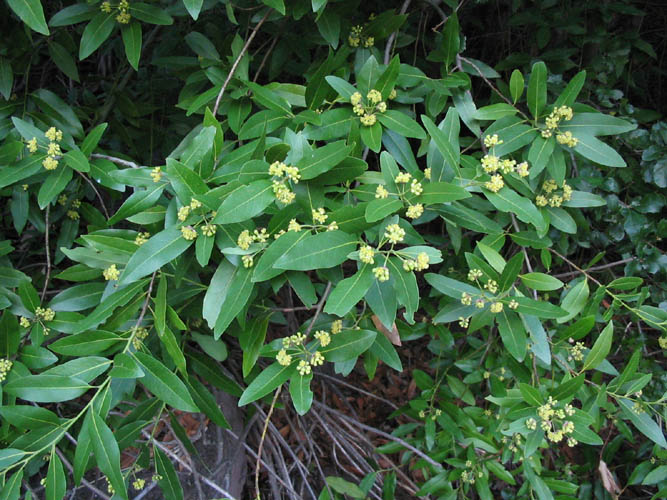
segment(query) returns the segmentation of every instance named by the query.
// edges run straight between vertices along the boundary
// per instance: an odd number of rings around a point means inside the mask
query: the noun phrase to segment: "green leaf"
[[[325,79],[330,86],[341,96],[348,102],[350,98],[357,90],[354,86],[349,83],[341,78],[334,76],[325,76]]]
[[[316,149],[310,154],[301,159],[297,164],[302,180],[307,180],[315,178],[333,168],[346,158],[353,149],[354,145],[346,145],[344,141],[338,141]]]
[[[611,348],[613,337],[613,321],[610,321],[598,337],[586,357],[583,364],[582,371],[596,368],[603,361],[609,353]]]
[[[551,291],[559,289],[563,286],[563,282],[547,274],[536,272],[521,275],[520,277],[524,285],[532,289],[540,291]]]
[[[215,339],[219,338],[236,316],[242,311],[248,300],[254,287],[254,284],[251,279],[253,273],[251,268],[246,268],[240,265],[236,270],[234,276],[229,285],[224,297],[218,298],[220,310],[214,326],[214,335]]]
[[[92,331],[64,337],[63,337],[49,345],[49,349],[57,353],[70,356],[85,356],[97,354],[102,352],[113,346],[118,345],[122,342],[126,342],[126,339],[110,332],[102,331]]]
[[[561,318],[567,314],[567,309],[559,307],[546,301],[540,301],[531,299],[527,297],[513,297],[519,304],[517,311],[520,313],[535,316],[539,318],[559,318],[559,323]]]
[[[472,195],[462,187],[446,182],[430,182],[423,185],[423,192],[416,200],[427,205],[443,203],[447,203],[463,199],[470,198]]]
[[[389,198],[371,200],[366,207],[365,214],[365,218],[367,222],[375,222],[381,220],[403,208],[403,204],[401,200],[394,198]]]
[[[393,369],[400,372],[403,370],[402,364],[399,356],[395,348],[386,336],[382,334],[377,334],[375,339],[369,350],[373,354]]]
[[[406,310],[404,314],[405,319],[410,324],[414,323],[413,317],[419,306],[419,291],[416,280],[415,273],[411,271],[405,271],[402,265],[402,261],[395,257],[391,257],[387,263],[390,270],[390,276],[394,278],[393,283],[396,293],[399,305],[404,306]]]
[[[11,422],[11,425],[23,430],[27,430],[44,426],[59,426],[62,420],[54,413],[47,409],[38,406],[24,405],[7,405],[0,407],[0,414],[5,419]]]
[[[540,212],[534,204],[526,198],[521,196],[507,187],[503,187],[499,192],[495,193],[485,190],[483,190],[488,200],[500,211],[509,213],[513,213],[522,221],[531,224],[536,228],[539,233],[546,229],[546,224]]]
[[[63,155],[63,159],[68,166],[77,171],[85,173],[90,171],[90,165],[87,158],[85,154],[78,150],[71,150]]]
[[[555,138],[552,137],[545,139],[540,136],[536,136],[531,145],[528,155],[528,160],[530,167],[529,175],[531,180],[542,172],[547,165],[555,148],[556,142]]]
[[[262,106],[284,114],[292,116],[291,105],[287,100],[273,91],[253,82],[245,82],[245,85],[253,92],[253,99],[260,103]]]
[[[41,186],[38,195],[38,202],[40,209],[44,209],[47,205],[57,198],[59,194],[63,191],[72,178],[73,174],[72,169],[63,165],[59,165],[55,171],[50,172]]]
[[[551,225],[564,232],[570,234],[577,234],[577,223],[567,211],[559,207],[548,207],[546,209],[550,216]]]
[[[571,131],[576,138],[581,133],[594,136],[619,135],[637,129],[637,124],[612,116],[601,113],[575,113],[573,117],[570,121],[563,122],[559,127],[561,131]]]
[[[79,60],[84,60],[89,56],[107,40],[111,34],[116,24],[115,13],[110,13],[98,12],[86,26],[82,35],[79,50]]]
[[[157,397],[172,407],[179,410],[189,412],[198,412],[198,409],[191,397],[184,383],[173,373],[154,357],[140,352],[135,352],[133,355],[138,362],[145,376],[140,379],[140,382]]]
[[[203,4],[203,0],[182,0],[185,6],[192,19],[196,21],[199,15]]]
[[[18,182],[43,170],[42,162],[46,155],[34,155],[25,158],[12,166],[4,166],[0,171],[0,189]]]
[[[98,467],[105,475],[114,489],[116,494],[127,500],[128,497],[124,479],[120,467],[120,451],[116,440],[112,432],[101,417],[94,412],[92,408],[89,411],[90,416],[88,432]]]
[[[20,492],[22,483],[24,468],[20,468],[17,472],[13,473],[10,477],[5,480],[4,486],[0,492],[0,499],[5,500],[18,500],[20,496]],[[30,496],[26,495],[25,499],[30,500]]]
[[[524,78],[521,72],[517,68],[511,73],[509,88],[510,86],[510,91],[514,104],[516,104],[520,98],[523,93],[524,89]]]
[[[589,296],[589,287],[586,279],[585,278],[571,289],[562,301],[561,307],[569,313],[565,316],[556,319],[558,323],[564,323],[573,318],[582,311],[586,304]]]
[[[61,500],[64,498],[67,488],[63,465],[58,455],[54,452],[50,457],[46,480],[45,491],[45,496],[46,500]]]
[[[481,242],[477,242],[477,247],[484,257],[487,262],[499,273],[502,273],[506,265],[506,261],[497,251]]]
[[[49,35],[50,33],[46,23],[42,6],[40,0],[8,0],[9,6],[19,18],[33,30],[43,35]]]
[[[157,184],[146,189],[135,189],[134,193],[126,199],[115,214],[109,219],[108,224],[112,225],[120,221],[154,206],[160,197],[164,188],[164,184]]]
[[[265,396],[288,380],[296,370],[296,362],[287,366],[283,366],[275,362],[261,372],[250,384],[244,391],[239,400],[238,406],[243,406],[259,399]]]
[[[332,267],[340,264],[346,260],[348,254],[354,250],[357,244],[356,237],[341,231],[328,231],[309,236],[301,240],[275,262],[274,267],[278,269],[297,270],[302,271]]]
[[[547,68],[544,62],[540,61],[533,64],[529,81],[527,93],[527,103],[528,107],[536,120],[538,118],[546,105],[547,99],[547,85],[546,81],[547,77]]]
[[[342,317],[346,314],[363,298],[370,287],[374,279],[372,271],[372,265],[367,264],[363,264],[361,269],[351,277],[342,280],[338,283],[329,296],[325,305],[324,312],[328,314],[333,314]]]
[[[10,448],[0,449],[0,469],[4,470],[6,468],[20,460],[25,454],[25,452],[17,449]]]
[[[359,131],[361,139],[364,145],[368,147],[372,152],[379,153],[381,148],[382,142],[382,138],[383,130],[381,124],[377,122],[371,126],[362,125]]]
[[[479,232],[489,234],[499,234],[503,232],[503,228],[498,223],[482,214],[480,211],[470,209],[458,203],[453,203],[450,205],[443,205],[434,209],[449,221],[466,228]]]
[[[128,24],[123,25],[121,29],[122,38],[127,59],[132,68],[136,71],[138,71],[138,66],[141,53],[142,43],[142,35],[141,22],[133,21]]]
[[[595,163],[606,166],[622,168],[627,166],[626,162],[617,151],[598,139],[591,135],[587,134],[582,131],[577,133],[576,137],[578,141],[576,146],[574,147],[574,151]]]
[[[523,361],[526,353],[526,331],[518,315],[505,309],[495,316],[497,321],[498,329],[504,345],[512,356],[519,362]]]
[[[428,283],[441,293],[455,299],[460,300],[463,293],[466,293],[470,295],[476,295],[479,293],[479,289],[465,283],[437,274],[432,273],[428,273],[424,275],[424,277]]]
[[[167,457],[157,446],[153,447],[154,452],[156,472],[160,477],[158,483],[164,495],[165,500],[183,500],[183,490],[173,465],[171,461]]]
[[[318,17],[316,23],[319,32],[329,45],[335,49],[338,47],[340,35],[340,16],[330,9],[322,12]],[[271,0],[274,1],[283,1],[281,0]]]
[[[459,52],[460,46],[460,28],[456,10],[447,18],[442,36],[442,50],[444,57],[444,61],[443,61],[446,71],[453,64]]]
[[[563,91],[556,100],[554,104],[555,107],[566,106],[572,106],[575,102],[585,82],[586,76],[586,71],[582,70],[573,77]]]
[[[369,330],[349,330],[333,335],[330,343],[325,347],[321,347],[319,350],[328,362],[340,362],[355,359],[360,355],[370,348],[370,346],[374,343],[377,333]]]
[[[130,14],[135,18],[146,23],[158,25],[169,25],[173,24],[173,18],[164,10],[158,7],[144,3],[138,3],[132,2],[130,5]]]
[[[503,292],[509,290],[515,281],[523,266],[524,258],[523,253],[519,252],[512,257],[507,263],[502,271],[498,284],[500,291]]]
[[[180,201],[184,205],[189,205],[194,198],[198,198],[199,195],[203,195],[209,192],[208,186],[196,172],[182,163],[172,158],[167,158],[166,170],[169,177],[169,180]]]
[[[303,231],[300,232],[287,232],[271,243],[264,252],[255,266],[255,270],[251,280],[254,282],[259,282],[268,280],[282,273],[283,269],[279,269],[272,267],[280,257],[288,252],[303,239],[310,237],[310,233]]]
[[[234,191],[222,202],[213,221],[216,224],[226,224],[240,222],[247,220],[259,214],[275,200],[271,181],[267,180],[257,180]]]
[[[303,415],[307,413],[312,405],[313,397],[313,393],[310,386],[313,376],[312,372],[303,376],[298,373],[294,373],[290,380],[289,391],[295,409],[299,415]]]
[[[381,93],[383,99],[387,100],[391,92],[395,85],[396,79],[397,79],[400,67],[399,55],[395,55],[392,59],[378,79],[375,85],[375,89]]]
[[[9,101],[11,96],[14,78],[11,63],[11,61],[3,57],[0,57],[0,93],[5,100],[5,101]]]
[[[528,384],[524,383],[520,383],[519,388],[525,402],[532,406],[538,406],[543,404],[543,399],[540,391],[536,388]]]
[[[355,499],[364,499],[368,496],[357,485],[342,478],[333,476],[327,476],[326,479],[327,484],[334,490],[339,493],[347,495]]]
[[[592,207],[605,206],[606,202],[604,199],[597,195],[588,192],[580,191],[574,191],[572,193],[571,200],[563,202],[562,206],[566,207],[579,208]]]
[[[395,110],[387,110],[386,112],[376,114],[377,118],[382,125],[406,137],[421,139],[426,139],[426,134],[416,121],[403,113]]]
[[[437,149],[440,153],[449,167],[455,172],[459,172],[459,168],[460,156],[452,145],[451,141],[446,132],[435,125],[432,120],[425,115],[421,115],[421,119]],[[450,115],[448,112],[448,118]]]
[[[623,414],[627,417],[640,432],[664,449],[667,448],[667,442],[661,427],[657,425],[655,421],[644,411],[638,414],[633,409],[634,403],[630,400],[623,398],[619,398],[618,401]]]
[[[626,291],[628,290],[632,290],[638,287],[643,283],[643,279],[639,277],[622,277],[614,280],[606,286],[608,288],[612,288],[618,290],[622,290]]]
[[[516,114],[519,110],[510,104],[504,103],[497,103],[480,108],[474,113],[473,117],[478,120],[483,120],[492,121],[497,120],[506,116],[511,116]]]
[[[230,429],[231,427],[220,409],[220,405],[206,387],[194,377],[190,377],[188,383],[188,387],[193,398],[197,406],[217,425],[223,428]]]
[[[145,276],[159,269],[175,259],[191,246],[192,242],[183,238],[181,231],[175,225],[154,235],[135,252],[129,260],[119,279],[118,285],[120,286],[132,283]]]
[[[91,386],[82,380],[74,377],[70,377],[51,375],[29,375],[9,381],[4,387],[4,391],[27,401],[42,403],[59,402],[72,400],[84,394]]]

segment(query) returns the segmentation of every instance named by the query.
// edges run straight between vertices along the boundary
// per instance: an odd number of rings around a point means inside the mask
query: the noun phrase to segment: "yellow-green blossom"
[[[113,264],[107,268],[103,271],[103,275],[106,281],[114,281],[119,279],[120,275],[120,273],[117,268],[115,264]]]

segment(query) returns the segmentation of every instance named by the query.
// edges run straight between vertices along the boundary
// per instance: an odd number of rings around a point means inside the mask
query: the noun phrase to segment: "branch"
[[[85,479],[83,477],[80,482],[90,490],[100,497],[105,500],[110,500],[110,497],[104,493],[99,489]],[[72,474],[75,473],[72,466],[64,455],[56,445],[55,449],[56,453],[63,463]]]
[[[560,258],[565,262],[572,267],[577,270],[578,273],[582,273],[588,278],[602,288],[602,283],[589,274],[589,272],[583,269],[578,266],[573,262],[552,248],[548,248],[549,251]]]
[[[259,488],[259,475],[260,469],[261,457],[269,423],[278,397],[281,391],[282,385],[277,388],[275,392],[272,402],[265,420],[258,448],[255,467],[255,494],[257,499],[261,498]]]
[[[386,44],[384,56],[384,65],[388,64],[390,60],[391,50],[394,40],[396,39],[397,31],[393,31],[389,37]],[[405,14],[412,0],[405,0],[400,10],[399,15]]]
[[[115,157],[103,154],[94,153],[89,156],[93,158],[105,159],[114,163],[124,166],[137,169],[141,167],[134,162]]]
[[[216,99],[213,111],[213,117],[217,114],[220,102],[226,88],[234,74],[241,60],[247,51],[251,43],[261,26],[268,17],[271,12],[270,8],[255,27],[251,33],[241,51],[234,62],[226,79]]]
[[[107,219],[111,218],[104,203],[104,201],[100,193],[93,182],[86,176],[81,172],[77,171],[77,172],[82,178],[86,180],[96,194],[100,202],[100,204],[102,208]]]
[[[328,282],[325,290],[317,306],[316,311],[310,324],[305,333],[306,338],[310,334],[318,317],[321,313],[324,304],[332,287],[332,283]]]
[[[49,236],[50,232],[49,227],[50,204],[48,204],[46,208],[45,215],[45,249],[47,265],[46,276],[41,295],[41,302],[43,302],[46,294],[46,292],[50,278],[51,268],[51,262],[49,246]]]
[[[606,264],[589,268],[585,271],[592,272],[607,269],[628,263],[636,260],[636,257],[631,257]],[[562,277],[574,276],[581,273],[581,272],[577,270],[553,275],[553,277],[559,278]]]

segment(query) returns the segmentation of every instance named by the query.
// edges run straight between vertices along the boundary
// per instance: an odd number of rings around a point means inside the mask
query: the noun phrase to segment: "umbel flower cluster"
[[[331,343],[331,336],[341,332],[343,328],[342,320],[335,320],[331,326],[331,332],[324,330],[317,330],[313,335],[315,342],[310,345],[306,345],[307,336],[299,332],[288,337],[283,338],[282,343],[282,347],[276,355],[276,360],[281,366],[290,366],[294,361],[298,360],[297,370],[301,376],[305,376],[311,373],[312,367],[324,364],[324,356],[317,349],[318,346],[325,347]]]
[[[386,102],[382,100],[382,95],[378,90],[372,89],[367,93],[365,102],[360,92],[354,92],[349,99],[353,107],[353,112],[360,117],[360,121],[362,125],[369,127],[375,124],[377,120],[375,112],[383,113],[387,110],[387,106]]]
[[[412,178],[411,173],[403,172],[396,175],[394,179],[398,192],[396,193],[391,193],[382,185],[377,186],[375,194],[375,199],[387,199],[390,195],[397,196],[404,204],[408,203],[408,208],[406,212],[406,216],[411,219],[419,218],[423,214],[424,210],[423,204],[419,203],[412,203],[407,198],[408,193],[417,196],[421,195],[423,191],[423,185],[416,179]],[[425,173],[425,178],[430,179],[430,168]]]
[[[474,304],[476,308],[483,309],[488,302],[490,311],[495,314],[499,313],[503,311],[505,301],[510,309],[515,310],[519,307],[519,303],[513,298],[508,301],[506,298],[507,294],[496,295],[498,291],[498,283],[492,279],[488,279],[483,284],[480,280],[484,274],[481,270],[476,268],[470,270],[467,277],[468,280],[473,282],[478,286],[479,294],[471,294],[463,292],[460,300],[462,305],[469,306]],[[459,317],[459,325],[464,328],[467,328],[469,324],[469,318]]]
[[[571,447],[578,445],[578,441],[570,435],[575,431],[575,425],[572,421],[566,419],[575,415],[575,408],[569,404],[565,404],[563,408],[557,408],[558,402],[550,396],[545,404],[538,407],[537,412],[539,421],[532,417],[528,418],[525,422],[526,427],[530,430],[535,430],[539,424],[540,428],[546,432],[546,436],[549,441],[556,443],[560,442],[567,437],[567,445]]]
[[[101,2],[100,10],[105,13],[112,13],[114,7],[118,12],[115,19],[120,24],[128,24],[131,19],[131,14],[129,13],[130,5],[128,0],[121,0],[118,4],[114,5],[108,1]]]
[[[374,44],[374,37],[370,36],[366,36],[364,33],[364,27],[360,25],[356,25],[351,28],[348,38],[348,44],[352,47],[357,48],[361,46],[368,48],[372,47]]]
[[[47,170],[55,170],[58,166],[58,161],[62,153],[59,143],[62,141],[63,135],[62,131],[55,128],[56,127],[50,127],[45,133],[46,138],[50,141],[47,147],[45,148],[47,157],[42,162],[43,167]],[[27,142],[27,148],[30,153],[36,153],[40,147],[35,136]]]
[[[549,205],[551,207],[560,207],[562,203],[570,200],[572,195],[573,190],[564,180],[560,190],[558,184],[553,180],[546,180],[541,187],[541,193],[536,197],[535,202],[537,206],[542,207]]]
[[[494,148],[498,145],[503,144],[503,140],[499,139],[497,134],[484,136],[484,145],[488,148],[490,148],[490,152],[481,158],[481,164],[485,172],[491,175],[491,179],[484,184],[485,188],[493,192],[497,192],[504,187],[504,182],[503,175],[507,175],[513,172],[522,178],[529,176],[529,167],[527,162],[518,163],[512,159],[504,159],[494,154]]]
[[[281,162],[277,161],[270,165],[269,169],[269,173],[273,178],[273,191],[278,201],[286,205],[290,204],[294,201],[296,194],[290,189],[290,183],[297,184],[301,177],[298,167],[292,166],[288,166]]]
[[[572,119],[573,115],[573,109],[567,106],[561,106],[554,109],[546,119],[545,122],[545,128],[540,131],[543,138],[551,138],[555,131],[556,135],[556,139],[558,143],[570,147],[576,147],[578,143],[578,139],[575,138],[570,131],[559,131],[559,125],[561,121],[568,121]]]

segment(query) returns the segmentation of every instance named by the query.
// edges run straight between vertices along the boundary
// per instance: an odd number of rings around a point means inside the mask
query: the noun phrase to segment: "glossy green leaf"
[[[129,63],[135,71],[138,71],[139,60],[141,55],[142,41],[142,34],[141,23],[133,21],[128,24],[123,25],[121,28],[121,33],[127,59]]]
[[[120,467],[120,451],[114,434],[101,417],[91,409],[88,430],[91,443],[98,466],[108,479],[114,489],[116,494],[122,498],[127,499],[128,497],[124,479]]]
[[[551,291],[559,289],[563,286],[563,282],[547,274],[536,272],[521,275],[520,278],[524,285],[535,290],[542,291]]]
[[[509,353],[518,361],[523,361],[526,353],[526,347],[527,341],[525,329],[518,315],[505,309],[495,315],[499,332],[503,342]]]
[[[184,383],[173,373],[154,357],[140,352],[132,354],[138,362],[145,376],[140,379],[141,383],[156,396],[173,408],[189,412],[197,412],[198,410],[189,393]]]
[[[27,401],[42,403],[60,402],[72,400],[84,394],[91,386],[82,380],[73,377],[69,377],[53,375],[30,375],[9,381],[4,387],[4,391]]]
[[[224,332],[232,321],[244,308],[253,290],[254,284],[251,280],[253,272],[252,268],[246,268],[241,265],[235,271],[234,276],[225,292],[224,297],[218,297],[220,311],[216,319],[214,329],[214,333],[216,340]]]
[[[540,61],[533,64],[527,90],[527,105],[532,114],[536,119],[540,116],[546,105],[547,99],[547,68],[544,62]]]
[[[154,206],[159,199],[164,189],[164,185],[159,183],[145,189],[135,189],[134,193],[127,198],[112,217],[107,221],[110,225],[120,221]]]
[[[562,301],[561,307],[569,313],[565,316],[558,318],[558,323],[563,323],[573,318],[582,311],[586,304],[589,296],[589,288],[586,278],[577,284],[572,288],[569,291]]]
[[[296,362],[286,366],[281,365],[276,362],[264,369],[250,384],[244,391],[238,403],[239,406],[243,406],[259,399],[265,396],[287,381],[296,371]]]
[[[582,367],[582,371],[594,369],[600,365],[605,359],[609,353],[611,348],[613,337],[613,321],[610,321],[600,334],[588,353],[585,359]]]
[[[630,400],[621,397],[618,402],[624,416],[629,419],[638,430],[647,437],[664,449],[667,449],[667,442],[665,439],[664,433],[661,427],[657,425],[655,421],[644,411],[640,413],[635,412],[633,407],[634,403]]]
[[[450,16],[448,16],[443,30],[442,43],[442,49],[444,56],[444,64],[446,71],[453,64],[460,49],[460,28],[456,10]]]
[[[301,240],[275,262],[274,267],[278,269],[299,270],[308,270],[332,267],[340,264],[346,260],[348,254],[356,248],[357,240],[355,236],[339,231],[328,231],[309,236]]]
[[[345,144],[345,141],[337,141],[316,149],[309,155],[301,159],[297,164],[302,180],[306,180],[315,178],[333,168],[346,158],[353,148],[353,145],[349,146]]]
[[[86,26],[82,35],[79,50],[79,60],[84,60],[96,50],[108,39],[116,25],[115,15],[111,13],[98,12]]]
[[[372,265],[368,264],[363,264],[360,270],[352,276],[340,281],[332,291],[327,300],[324,310],[325,313],[332,314],[342,317],[346,315],[366,294],[375,278],[372,271]]]
[[[586,71],[582,70],[573,77],[563,91],[556,100],[554,104],[555,107],[566,106],[572,106],[576,100],[585,82],[586,76]]]
[[[393,110],[388,110],[384,113],[377,113],[377,118],[382,125],[406,137],[421,139],[426,139],[426,134],[416,121],[411,118],[407,115],[401,112]]]
[[[366,207],[365,214],[365,218],[367,222],[375,222],[381,220],[390,215],[402,209],[403,205],[402,201],[397,198],[388,198],[372,200]]]
[[[259,214],[275,200],[271,181],[267,180],[257,180],[236,190],[225,199],[220,206],[212,223],[221,224],[226,224],[240,222],[247,220]]]
[[[49,35],[50,33],[46,23],[43,10],[42,5],[40,0],[8,0],[9,6],[20,19],[33,30],[43,35]]]
[[[595,163],[605,166],[622,168],[627,166],[626,162],[617,151],[595,137],[582,131],[576,133],[577,144],[573,149],[579,154]]]
[[[310,386],[313,376],[312,372],[303,376],[298,373],[294,373],[290,379],[289,390],[292,401],[295,409],[299,415],[303,415],[307,413],[312,405],[313,397],[313,393]]]
[[[183,490],[176,472],[172,463],[162,450],[157,447],[154,447],[154,452],[156,472],[160,477],[158,483],[164,495],[165,500],[183,500]]]
[[[46,480],[45,495],[46,500],[61,500],[64,498],[67,488],[65,475],[62,462],[57,454],[52,453],[50,457]]]
[[[40,188],[38,195],[38,203],[41,209],[43,209],[49,204],[56,199],[65,188],[72,178],[73,174],[72,169],[64,165],[59,165],[55,170],[50,172]]]
[[[524,78],[522,74],[519,70],[515,69],[511,74],[509,88],[510,86],[510,92],[514,103],[516,104],[520,98],[523,93],[524,89]]]
[[[401,372],[403,369],[401,360],[395,348],[387,337],[380,333],[375,338],[375,339],[369,350],[373,354],[376,356],[386,364],[395,370]]]
[[[488,200],[500,211],[509,213],[513,213],[522,221],[533,225],[538,231],[542,231],[546,228],[546,224],[541,214],[537,208],[531,201],[526,198],[521,196],[511,189],[504,187],[499,192],[495,193],[485,190],[485,194]]]
[[[367,350],[368,350],[375,340],[377,333],[369,330],[349,330],[333,335],[330,344],[324,347],[318,349],[328,362],[340,362],[355,359]]]

